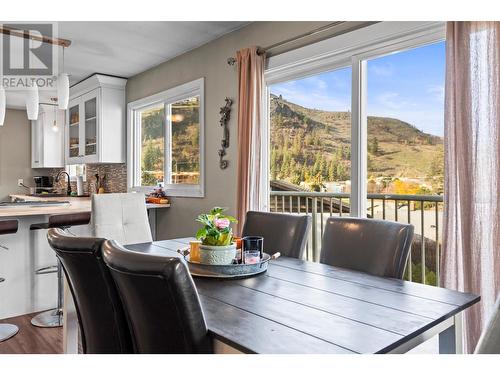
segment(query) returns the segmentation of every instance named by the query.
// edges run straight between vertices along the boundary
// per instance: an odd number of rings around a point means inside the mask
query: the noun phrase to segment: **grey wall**
[[[159,239],[194,235],[197,225],[194,220],[197,215],[217,205],[228,207],[230,213],[234,214],[236,206],[237,152],[237,103],[233,104],[230,124],[231,142],[227,157],[231,163],[226,170],[219,169],[219,158],[217,152],[220,146],[222,132],[219,122],[219,110],[226,96],[237,100],[237,76],[236,67],[226,65],[227,57],[234,56],[237,50],[254,45],[264,47],[293,37],[314,29],[326,22],[256,22],[245,27],[133,77],[127,81],[127,103],[179,85],[201,77],[205,77],[205,198],[172,198],[172,208],[165,210],[158,210],[158,219],[157,226]]]
[[[25,184],[32,185],[32,180],[33,172],[31,168],[31,127],[25,110],[17,110],[7,109],[4,126],[0,126],[0,201],[8,199],[9,194],[20,192],[25,193],[27,189],[17,186],[17,180],[20,178],[24,179]]]

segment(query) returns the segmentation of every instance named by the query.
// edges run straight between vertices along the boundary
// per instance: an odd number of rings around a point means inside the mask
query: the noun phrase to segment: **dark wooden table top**
[[[479,296],[400,280],[377,277],[354,271],[285,257],[280,257],[269,264],[268,271],[260,276],[239,280],[217,280],[201,278],[194,278],[210,332],[218,339],[244,352],[260,353],[385,353],[394,349],[479,301]],[[185,247],[191,238],[177,239],[127,246],[130,250],[168,256],[178,256],[177,249]]]

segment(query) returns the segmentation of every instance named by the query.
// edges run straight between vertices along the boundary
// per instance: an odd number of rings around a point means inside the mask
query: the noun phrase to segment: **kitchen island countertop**
[[[19,217],[45,215],[68,214],[74,213],[91,212],[91,201],[90,197],[49,197],[37,196],[37,197],[19,194],[13,194],[9,196],[12,200],[16,199],[26,201],[48,201],[61,202],[65,201],[70,203],[65,205],[49,206],[43,206],[39,207],[35,206],[12,206],[0,207],[0,217]],[[148,209],[166,208],[170,207],[170,204],[147,204]]]

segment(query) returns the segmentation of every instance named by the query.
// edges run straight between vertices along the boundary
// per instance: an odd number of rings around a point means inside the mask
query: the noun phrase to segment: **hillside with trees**
[[[350,150],[351,116],[350,112],[337,112],[306,108],[290,102],[279,96],[271,95],[270,111],[271,117],[271,146],[270,176],[272,180],[283,180],[298,185],[306,185],[312,190],[324,190],[324,182],[348,181],[350,177]],[[392,118],[368,116],[368,171],[369,183],[379,186],[386,181],[385,187],[376,189],[382,190],[390,184],[392,190],[397,189],[413,194],[424,193],[441,193],[443,181],[443,141],[441,137],[425,133],[406,122]],[[418,182],[408,183],[410,179]]]
[[[197,96],[171,104],[171,113],[167,118],[171,127],[171,162],[172,180],[166,183],[185,183],[194,184],[198,183],[200,166],[199,149],[200,126],[199,121],[199,98]],[[141,121],[142,163],[141,168],[143,186],[155,186],[159,183],[164,182],[164,156],[165,146],[164,142],[165,120],[165,111],[163,107],[159,107],[141,113]]]

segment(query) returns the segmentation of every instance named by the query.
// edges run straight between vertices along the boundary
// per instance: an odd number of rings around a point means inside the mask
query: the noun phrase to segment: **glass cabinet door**
[[[79,105],[75,104],[69,108],[69,158],[79,157],[80,139],[79,128],[80,130],[80,120]]]
[[[85,156],[91,156],[97,154],[97,97],[92,98],[84,102],[85,126]]]

